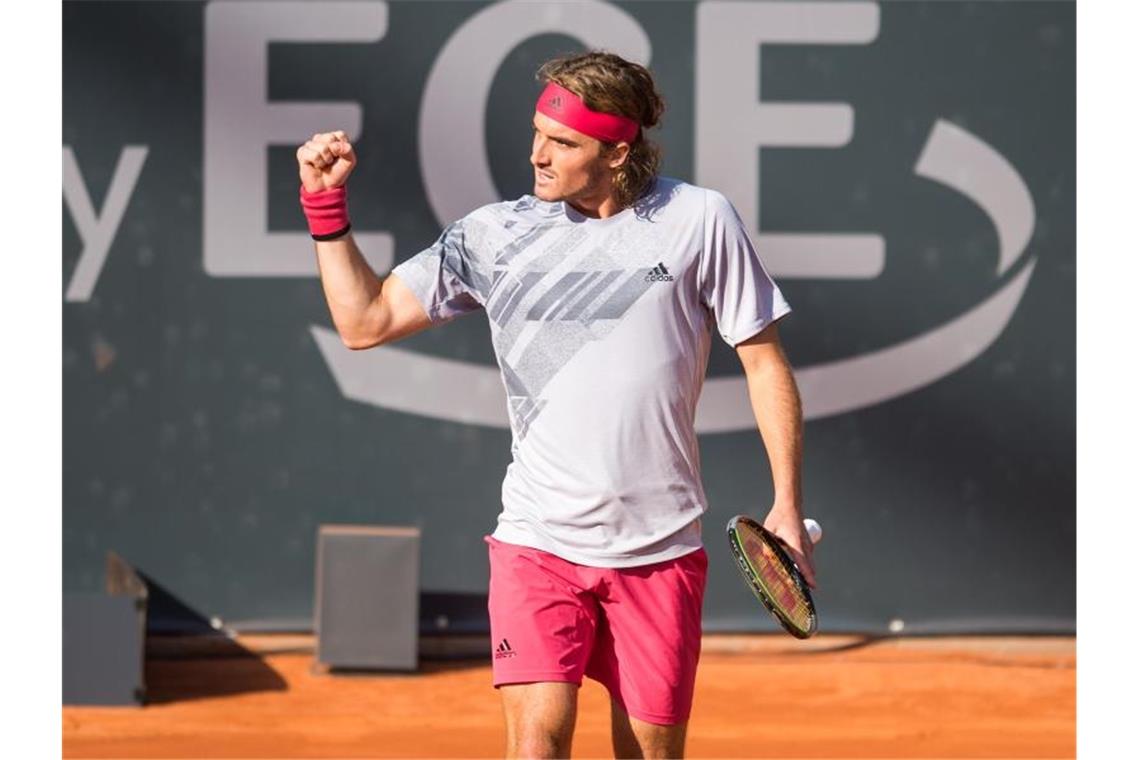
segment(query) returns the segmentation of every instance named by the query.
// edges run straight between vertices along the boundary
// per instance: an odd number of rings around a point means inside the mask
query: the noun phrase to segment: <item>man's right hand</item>
[[[339,187],[345,184],[356,163],[356,156],[345,132],[339,131],[314,134],[312,138],[297,150],[300,178],[303,188],[310,193]]]

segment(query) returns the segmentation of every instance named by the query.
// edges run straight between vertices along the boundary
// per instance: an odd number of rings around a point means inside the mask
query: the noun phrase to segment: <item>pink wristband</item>
[[[350,229],[347,205],[347,186],[309,193],[301,185],[300,198],[301,205],[308,222],[310,232],[314,240],[331,240],[346,234]]]

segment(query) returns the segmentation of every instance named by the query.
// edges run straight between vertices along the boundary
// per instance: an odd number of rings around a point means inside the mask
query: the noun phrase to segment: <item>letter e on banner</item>
[[[879,26],[879,7],[873,2],[722,2],[704,2],[697,9],[695,171],[697,184],[720,189],[737,208],[773,276],[789,278],[874,278],[882,271],[885,255],[884,239],[876,234],[760,233],[760,169],[756,147],[840,147],[850,142],[854,120],[853,108],[847,103],[765,103],[755,97],[760,91],[759,49],[766,44],[803,44],[808,45],[867,44],[877,37]]]
[[[281,276],[314,277],[318,275],[311,237],[307,232],[267,232],[266,225],[268,214],[268,147],[274,145],[298,146],[316,132],[344,129],[354,141],[362,128],[362,109],[356,102],[274,103],[268,102],[268,42],[376,42],[387,33],[387,3],[371,0],[366,2],[212,2],[205,11],[203,238],[205,271],[212,276]],[[368,262],[381,274],[392,266],[394,242],[390,234],[382,232],[353,232]]]

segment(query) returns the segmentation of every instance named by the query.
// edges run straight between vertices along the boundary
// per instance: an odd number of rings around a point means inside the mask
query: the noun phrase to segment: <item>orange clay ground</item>
[[[821,635],[804,643],[782,635],[738,637],[706,635],[686,749],[689,757],[839,758],[1071,758],[1075,756],[1076,652],[1073,637],[869,639]],[[148,705],[140,708],[63,707],[63,757],[174,758],[241,758],[488,757],[503,751],[500,703],[491,685],[488,659],[424,661],[418,674],[328,674],[314,667],[312,636],[248,636],[237,639],[250,655],[154,658],[147,660]],[[612,756],[608,735],[608,698],[603,688],[588,679],[581,690],[574,757]]]

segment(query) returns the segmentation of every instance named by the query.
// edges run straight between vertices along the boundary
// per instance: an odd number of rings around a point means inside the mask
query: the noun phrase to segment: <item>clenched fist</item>
[[[300,178],[303,188],[310,193],[339,187],[345,184],[356,163],[356,157],[345,132],[337,131],[316,134],[297,150]]]

